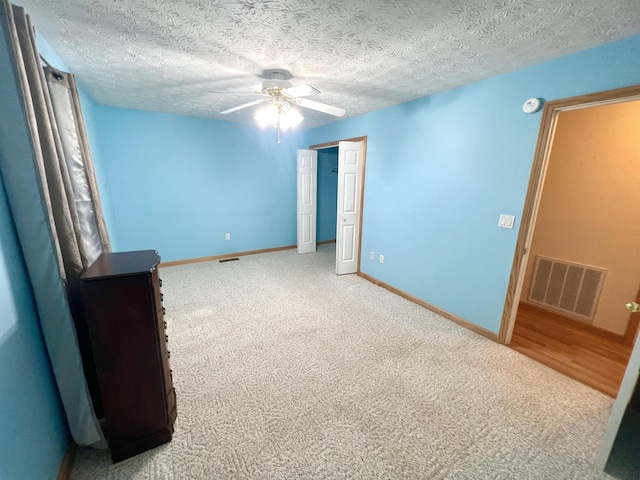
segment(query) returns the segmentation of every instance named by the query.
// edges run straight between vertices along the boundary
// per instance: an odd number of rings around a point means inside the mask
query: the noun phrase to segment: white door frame
[[[356,274],[360,274],[361,255],[362,243],[362,222],[364,206],[364,196],[365,180],[366,164],[367,142],[367,136],[344,139],[319,144],[312,145],[307,148],[310,150],[319,150],[328,148],[339,147],[339,143],[344,141],[349,142],[359,142],[363,143],[363,152],[361,176],[360,189],[359,196],[360,194],[360,211],[358,221],[358,230],[357,269]]]
[[[510,343],[517,314],[519,301],[525,276],[530,247],[532,240],[545,177],[558,116],[563,111],[579,109],[640,99],[640,85],[636,86],[618,89],[548,102],[544,106],[539,134],[528,188],[522,215],[521,225],[517,240],[498,338],[498,342],[506,345]]]

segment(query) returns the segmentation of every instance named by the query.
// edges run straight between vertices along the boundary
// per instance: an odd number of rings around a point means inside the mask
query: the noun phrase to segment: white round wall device
[[[525,113],[533,113],[537,112],[540,108],[541,107],[541,103],[540,99],[536,98],[531,98],[527,100],[523,104],[522,108]]]

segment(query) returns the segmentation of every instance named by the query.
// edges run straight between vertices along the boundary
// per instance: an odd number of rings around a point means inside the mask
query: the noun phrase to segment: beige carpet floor
[[[613,401],[608,397],[436,315],[354,275],[334,276],[334,245],[322,245],[317,254],[299,255],[293,250],[244,257],[229,263],[208,262],[161,269],[170,347],[178,405],[178,419],[173,442],[112,466],[108,452],[80,449],[71,478],[79,479],[576,479],[610,478],[592,467]]]

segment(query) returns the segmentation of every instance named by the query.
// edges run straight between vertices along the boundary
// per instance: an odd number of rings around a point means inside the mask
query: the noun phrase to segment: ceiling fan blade
[[[332,106],[318,102],[306,99],[301,98],[297,98],[296,103],[302,107],[318,111],[339,117],[345,116],[346,110],[341,108]]]
[[[317,89],[309,85],[304,84],[298,85],[287,88],[281,91],[286,95],[293,97],[301,97],[311,95],[320,94],[321,92]]]
[[[269,100],[269,98],[262,98],[236,107],[220,112],[220,114],[224,114],[231,113],[237,111],[241,109],[247,108],[254,105],[265,102]]]

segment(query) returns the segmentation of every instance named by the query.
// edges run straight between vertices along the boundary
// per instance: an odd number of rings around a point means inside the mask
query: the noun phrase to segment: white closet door
[[[299,149],[297,152],[297,249],[298,253],[311,253],[316,252],[316,227],[317,205],[317,151],[313,150],[305,150]]]
[[[356,273],[358,268],[359,254],[359,222],[361,207],[361,191],[363,171],[363,161],[364,145],[360,142],[339,142],[338,177],[338,203],[336,237],[336,274],[340,275],[345,274]]]

